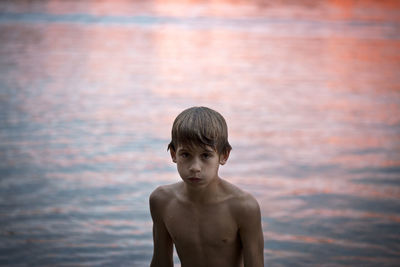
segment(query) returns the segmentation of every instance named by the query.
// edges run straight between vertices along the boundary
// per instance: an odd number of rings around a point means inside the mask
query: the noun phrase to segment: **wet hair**
[[[171,133],[172,139],[168,146],[168,150],[170,149],[176,151],[179,145],[189,146],[198,145],[203,147],[208,146],[212,147],[220,155],[228,153],[232,149],[228,141],[228,133],[226,121],[221,114],[207,107],[191,107],[181,112],[174,121]]]

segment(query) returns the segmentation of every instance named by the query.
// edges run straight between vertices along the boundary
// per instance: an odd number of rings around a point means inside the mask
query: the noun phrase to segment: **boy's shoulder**
[[[240,222],[242,218],[244,221],[248,216],[252,216],[256,215],[260,213],[260,208],[258,203],[254,196],[249,193],[230,183],[224,180],[223,181],[222,186],[230,196],[228,201],[231,210],[235,216]]]
[[[158,186],[151,194],[149,198],[150,209],[153,219],[153,220],[157,220],[164,213],[166,208],[169,204],[171,200],[175,198],[176,194],[176,188],[178,184],[179,183],[175,184]]]
[[[224,182],[222,182],[222,186],[224,190],[229,196],[230,201],[233,205],[238,207],[239,208],[243,207],[243,206],[247,207],[250,205],[254,206],[258,206],[258,203],[256,199],[249,193],[243,190],[237,186],[228,182],[228,181],[220,179]]]
[[[151,194],[150,197],[150,201],[155,200],[153,201],[158,201],[158,200],[162,201],[168,199],[169,199],[175,195],[176,195],[176,190],[177,192],[180,183],[176,183],[172,184],[158,186]]]

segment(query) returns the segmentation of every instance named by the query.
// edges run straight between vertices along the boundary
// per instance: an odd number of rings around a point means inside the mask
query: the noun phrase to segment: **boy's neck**
[[[184,183],[184,192],[186,196],[189,201],[195,204],[205,204],[213,201],[218,195],[218,186],[221,180],[218,176],[216,178],[212,180],[209,184],[203,187],[192,187]]]

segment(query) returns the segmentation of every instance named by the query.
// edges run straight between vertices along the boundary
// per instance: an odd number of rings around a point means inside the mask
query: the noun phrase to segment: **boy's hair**
[[[232,148],[231,147],[228,141],[228,133],[226,121],[221,114],[207,107],[191,107],[181,112],[174,121],[172,129],[172,139],[167,148],[176,151],[179,145],[184,145],[193,146],[191,145],[209,146],[215,149],[219,155],[229,153]]]

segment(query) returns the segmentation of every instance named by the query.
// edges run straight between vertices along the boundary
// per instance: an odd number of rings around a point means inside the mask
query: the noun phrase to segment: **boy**
[[[151,267],[173,266],[173,243],[183,267],[237,267],[241,266],[250,267],[263,267],[263,236],[260,211],[257,201],[249,194],[219,177],[218,173],[219,165],[224,165],[228,159],[231,147],[228,141],[227,125],[224,119],[217,111],[204,107],[193,107],[183,111],[174,121],[172,129],[172,140],[168,146],[173,162],[177,164],[177,170],[183,181],[173,184],[159,187],[150,195],[150,209],[153,222],[153,230],[154,250]]]

